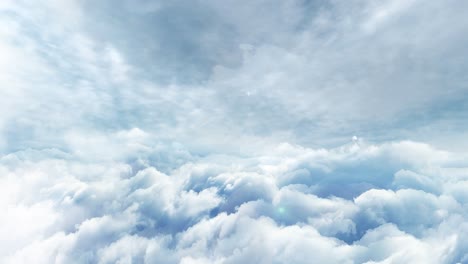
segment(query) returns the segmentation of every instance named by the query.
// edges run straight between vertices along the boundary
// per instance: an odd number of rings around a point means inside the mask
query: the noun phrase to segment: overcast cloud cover
[[[468,263],[468,1],[378,0],[195,0],[191,1],[123,0],[0,0],[0,263],[416,263]]]

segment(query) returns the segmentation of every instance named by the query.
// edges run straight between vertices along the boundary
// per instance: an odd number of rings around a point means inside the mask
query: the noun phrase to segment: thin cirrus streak
[[[441,2],[387,0],[383,1],[191,1],[127,1],[49,0],[39,3],[6,0],[0,3],[0,186],[0,263],[311,263],[468,263],[468,224],[467,197],[468,177],[466,86],[468,20],[464,12],[467,4],[450,0]]]

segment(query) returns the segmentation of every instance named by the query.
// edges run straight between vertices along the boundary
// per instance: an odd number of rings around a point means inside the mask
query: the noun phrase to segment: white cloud
[[[430,192],[424,183],[401,187],[403,172],[419,180],[421,172],[444,170],[446,165],[455,162],[458,156],[412,142],[398,142],[380,145],[367,145],[361,142],[360,147],[346,146],[335,149],[315,150],[292,146],[279,146],[278,151],[250,157],[223,156],[224,164],[216,162],[217,156],[198,157],[165,175],[152,167],[132,170],[132,165],[105,159],[94,165],[74,155],[55,153],[51,151],[34,151],[12,154],[2,158],[2,169],[9,178],[4,178],[2,188],[9,191],[5,206],[8,210],[3,214],[2,249],[3,261],[10,263],[25,263],[33,254],[38,263],[81,263],[89,261],[101,263],[151,261],[161,258],[167,259],[167,263],[206,261],[216,263],[237,263],[251,259],[259,263],[282,262],[308,263],[312,257],[318,261],[329,263],[358,262],[373,262],[394,263],[412,261],[422,261],[430,263],[449,263],[462,260],[464,251],[467,247],[459,237],[468,232],[465,222],[468,215],[463,204],[466,199],[454,185],[465,182],[464,178],[439,176],[437,186],[438,192]],[[326,186],[343,167],[363,172],[370,171],[373,163],[382,159],[386,160],[386,169],[382,163],[378,167],[391,172],[390,181],[379,189],[362,190],[355,198],[337,198],[341,192],[337,189],[328,196],[322,196],[317,186]],[[308,178],[299,178],[295,184],[285,184],[281,177],[300,167],[310,172],[309,178],[314,178],[317,168],[326,172],[318,182],[308,182]],[[141,138],[140,144],[147,144],[143,131],[134,130],[118,132],[119,137]],[[344,183],[375,181],[373,174],[347,178]],[[427,163],[413,158],[412,153],[425,156]],[[404,167],[411,167],[415,172],[404,172]],[[443,153],[444,160],[433,159]],[[396,151],[402,151],[406,155],[396,155]],[[15,232],[15,240],[8,239]],[[36,220],[28,223],[31,216]],[[136,150],[127,148],[130,153]]]
[[[4,1],[0,2],[0,234],[0,263],[311,263],[467,263],[468,210],[465,205],[468,200],[468,156],[460,140],[466,133],[465,81],[466,19],[464,4],[450,0],[443,2],[399,1],[225,1],[166,2],[145,0],[138,7],[132,1],[65,1],[49,0],[39,3]]]

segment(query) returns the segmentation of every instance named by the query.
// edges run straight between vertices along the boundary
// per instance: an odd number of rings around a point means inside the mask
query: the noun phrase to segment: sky
[[[299,263],[468,263],[468,85],[468,2],[451,0],[439,1],[407,0],[195,0],[191,1],[127,0],[1,0],[0,13],[0,263]]]

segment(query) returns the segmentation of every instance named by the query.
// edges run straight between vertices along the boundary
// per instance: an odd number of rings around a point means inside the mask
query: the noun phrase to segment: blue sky
[[[459,1],[386,0],[382,1],[272,0],[213,1],[47,0],[39,2],[6,0],[0,3],[0,179],[2,216],[0,222],[0,263],[136,263],[272,263],[308,263],[312,257],[317,263],[468,263],[468,244],[462,239],[468,235],[468,214],[466,190],[468,179],[467,79],[468,33],[467,4]]]

